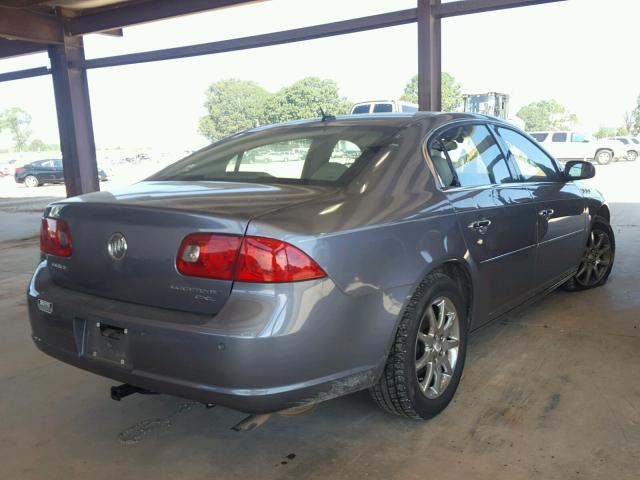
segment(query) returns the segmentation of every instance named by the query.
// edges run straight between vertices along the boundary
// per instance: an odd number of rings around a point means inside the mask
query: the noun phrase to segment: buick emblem
[[[125,237],[120,233],[114,233],[110,238],[108,242],[107,249],[110,256],[115,260],[122,260],[127,252],[127,243]]]

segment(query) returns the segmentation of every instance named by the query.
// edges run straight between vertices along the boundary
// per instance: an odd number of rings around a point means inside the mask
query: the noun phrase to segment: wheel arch
[[[468,265],[463,261],[456,259],[452,259],[446,261],[433,269],[429,271],[428,275],[434,273],[442,273],[453,279],[458,285],[467,303],[466,306],[466,311],[467,327],[471,327],[474,302],[474,285],[472,276]]]
[[[605,218],[609,224],[611,220],[611,216],[609,207],[605,204],[602,204],[596,212],[596,215]]]

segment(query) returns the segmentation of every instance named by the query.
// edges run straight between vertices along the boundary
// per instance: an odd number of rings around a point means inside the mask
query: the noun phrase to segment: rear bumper
[[[170,394],[207,403],[214,403],[250,413],[266,413],[324,400],[369,387],[375,382],[383,366],[406,290],[350,296],[339,290],[329,279],[278,285],[237,284],[221,311],[215,316],[198,315],[116,301],[84,294],[59,287],[52,283],[44,260],[37,268],[28,290],[28,308],[35,343],[40,350],[62,361],[97,374],[153,391]],[[100,324],[126,330],[121,345],[122,358],[105,356],[102,347],[96,348],[95,339],[100,336]],[[38,299],[49,302],[51,309],[39,308]]]

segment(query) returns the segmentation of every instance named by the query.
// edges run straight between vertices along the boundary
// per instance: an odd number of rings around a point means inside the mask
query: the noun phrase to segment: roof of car
[[[253,132],[276,128],[301,126],[326,125],[342,126],[357,125],[370,125],[393,126],[401,127],[417,121],[425,121],[432,120],[434,124],[442,124],[458,120],[478,120],[487,121],[487,120],[505,123],[500,119],[486,115],[458,112],[423,112],[405,113],[390,113],[370,114],[337,116],[324,121],[320,118],[299,120],[276,124],[257,127],[247,131]]]

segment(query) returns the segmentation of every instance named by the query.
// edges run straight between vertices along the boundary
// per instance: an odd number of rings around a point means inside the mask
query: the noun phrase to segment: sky
[[[530,101],[555,98],[581,119],[577,129],[591,134],[601,126],[616,127],[622,125],[624,112],[632,109],[640,92],[640,0],[569,0],[564,2],[444,19],[442,23],[443,70],[452,73],[466,94],[496,91],[511,94],[511,114]],[[417,41],[416,24],[342,36],[237,52],[127,66],[90,70],[88,76],[97,148],[136,147],[183,150],[204,146],[207,142],[197,131],[198,119],[205,114],[204,93],[209,83],[226,78],[252,79],[271,92],[309,75],[336,80],[341,94],[354,102],[378,98],[399,98],[407,81],[417,72]],[[85,38],[85,54],[91,58],[222,40],[415,7],[415,0],[273,0],[126,28],[123,38],[91,34]],[[59,142],[51,78],[44,77],[0,83],[0,110],[17,105],[32,114],[33,137],[52,144]],[[46,54],[35,54],[0,61],[0,72],[49,65]],[[6,132],[0,133],[0,149],[11,146]]]

